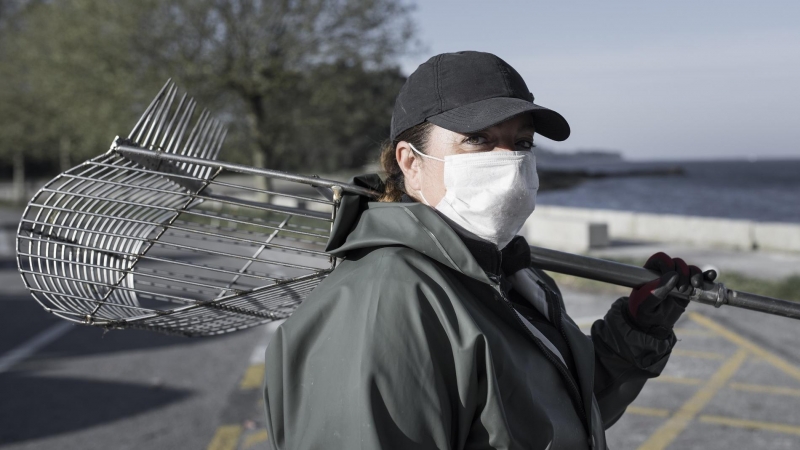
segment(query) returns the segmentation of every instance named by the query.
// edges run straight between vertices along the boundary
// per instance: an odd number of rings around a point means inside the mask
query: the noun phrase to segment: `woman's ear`
[[[420,166],[422,158],[412,151],[409,145],[406,141],[401,141],[397,144],[396,151],[396,158],[399,166],[404,175],[406,188],[406,192],[415,192],[421,190],[421,170]]]

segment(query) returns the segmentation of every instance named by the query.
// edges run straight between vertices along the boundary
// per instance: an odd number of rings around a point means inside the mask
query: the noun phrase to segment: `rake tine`
[[[145,119],[136,137],[136,141],[140,146],[144,147],[147,140],[147,137],[143,141],[142,139],[148,129],[152,130],[152,127],[156,119],[157,113],[163,104],[164,99],[162,95],[154,105],[153,109],[150,113]],[[148,134],[149,137],[149,131]]]
[[[168,124],[161,141],[158,146],[168,152],[168,148],[164,149],[164,145],[166,142],[169,136],[171,144],[174,134],[172,134],[173,126],[178,118],[179,115],[187,97],[187,93],[184,93],[181,98],[177,107]],[[178,124],[181,123],[179,119]]]
[[[202,156],[205,159],[212,160],[216,158],[216,152],[219,148],[221,144],[221,137],[223,137],[225,132],[225,128],[219,120],[215,121],[216,126],[213,137],[209,142],[207,147]],[[211,167],[203,167],[201,173],[201,178],[206,178],[211,171]]]
[[[209,159],[216,160],[219,153],[226,137],[228,131],[227,127],[223,126],[221,135],[217,142],[215,147]]]
[[[220,122],[216,119],[212,119],[210,123],[202,142],[202,147],[198,151],[197,157],[207,159],[207,155],[210,149],[213,145],[214,140],[218,132],[220,126]]]
[[[217,119],[212,119],[208,121],[208,122],[198,143],[196,147],[196,157],[202,158],[206,159],[204,157],[211,140],[217,123]],[[202,178],[200,174],[204,172],[204,167],[197,165],[193,171],[195,175]]]
[[[164,125],[168,116],[177,93],[177,86],[173,85],[172,89],[167,95],[167,100],[163,109],[163,113],[160,115],[158,127],[153,137],[152,141],[152,145],[155,146],[162,131]],[[164,140],[162,137],[162,141]]]
[[[138,129],[143,122],[149,115],[151,111],[154,106],[159,100],[166,89],[170,86],[173,80],[170,77],[148,106],[145,111],[140,117],[137,122],[132,129],[128,136],[128,139],[132,139],[134,134],[136,134]]]
[[[145,138],[143,142],[140,143],[141,146],[146,148],[152,146],[152,143],[150,139],[151,135],[153,135],[153,141],[155,141],[156,137],[153,133],[159,123],[160,119],[165,113],[168,109],[169,105],[167,103],[169,94],[172,90],[171,88],[166,96],[162,99],[154,112],[150,125],[149,129]]]
[[[200,131],[195,142],[192,147],[190,156],[199,157],[203,149],[206,144],[209,132],[215,120],[209,113],[206,117],[206,120],[202,127]]]
[[[170,139],[167,149],[170,153],[176,153],[188,125],[194,112],[196,106],[196,102],[190,98],[185,111],[180,120],[173,135]]]
[[[212,145],[210,145],[206,159],[215,160],[220,147],[223,141],[227,131],[225,126],[218,120],[218,127],[216,135]],[[210,173],[211,167],[207,168],[207,172]]]
[[[181,155],[193,156],[192,153],[194,145],[197,135],[204,125],[206,119],[209,114],[207,110],[203,109],[197,122],[192,129],[181,153]]]
[[[200,118],[193,128],[183,150],[182,154],[189,156],[194,156],[196,147],[202,133],[206,126],[206,124],[210,119],[210,114],[208,110],[204,109],[201,113]],[[195,176],[194,171],[195,165],[189,164],[182,164],[181,168],[188,171]]]

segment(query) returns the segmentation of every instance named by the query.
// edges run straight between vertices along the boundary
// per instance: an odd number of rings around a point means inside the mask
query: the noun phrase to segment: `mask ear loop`
[[[424,154],[419,151],[410,143],[408,143],[410,148],[416,153],[422,157],[431,159],[436,160],[444,163],[444,159],[437,158],[429,155]]]
[[[416,153],[420,156],[426,158],[432,159],[437,161],[444,162],[444,160],[439,158],[424,154],[416,149],[409,141],[409,147]],[[432,207],[425,197],[423,193],[421,193],[423,192],[418,190],[417,192],[420,196],[425,204],[430,207]]]

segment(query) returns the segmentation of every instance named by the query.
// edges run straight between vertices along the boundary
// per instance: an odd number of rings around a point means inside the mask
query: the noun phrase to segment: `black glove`
[[[674,289],[683,294],[690,294],[693,287],[701,287],[705,281],[713,281],[716,277],[716,271],[710,270],[703,273],[697,266],[689,266],[680,258],[671,258],[662,251],[651,256],[645,264],[644,268],[660,273],[660,277],[638,288],[632,290],[628,300],[628,318],[636,327],[660,339],[665,339],[669,337],[675,324],[690,301],[668,295]]]

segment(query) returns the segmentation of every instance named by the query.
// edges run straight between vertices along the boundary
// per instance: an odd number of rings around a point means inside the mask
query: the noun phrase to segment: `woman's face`
[[[437,126],[433,126],[426,149],[426,154],[441,159],[449,155],[484,152],[523,151],[532,151],[534,129],[530,115],[521,115],[481,131],[468,134],[453,132]],[[438,204],[445,195],[444,176],[444,162],[420,156],[411,150],[407,142],[401,140],[396,147],[396,157],[401,169],[404,173],[406,192],[418,201],[434,206]]]

